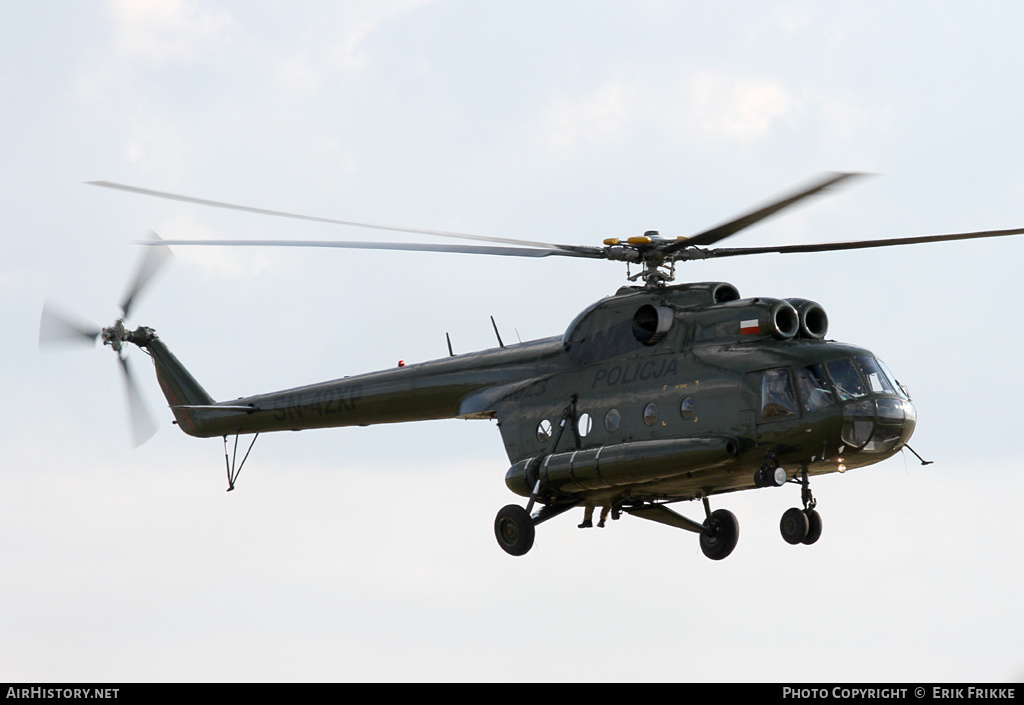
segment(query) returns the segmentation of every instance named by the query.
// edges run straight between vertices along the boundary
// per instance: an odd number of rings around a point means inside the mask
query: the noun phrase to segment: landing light
[[[847,469],[843,458],[837,458],[837,469],[839,473],[844,473]]]

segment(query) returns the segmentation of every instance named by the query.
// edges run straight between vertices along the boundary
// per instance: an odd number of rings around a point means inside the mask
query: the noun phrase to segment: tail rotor
[[[140,446],[155,434],[158,426],[150,413],[146,410],[123,348],[125,342],[133,342],[133,332],[127,329],[124,322],[137,299],[146,289],[163,266],[173,258],[173,254],[156,233],[150,231],[149,236],[152,243],[145,246],[127,290],[120,304],[121,314],[112,325],[102,328],[83,321],[49,302],[44,303],[40,322],[39,343],[41,349],[67,345],[93,344],[100,339],[105,346],[110,346],[117,356],[121,375],[124,380],[134,447]]]

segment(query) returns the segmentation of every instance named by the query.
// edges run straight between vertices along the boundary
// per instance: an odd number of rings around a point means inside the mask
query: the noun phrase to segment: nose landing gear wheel
[[[808,536],[810,527],[808,516],[803,510],[796,508],[791,508],[784,513],[780,522],[780,531],[785,541],[790,544],[799,544],[805,541]],[[820,520],[818,524],[820,533]]]
[[[820,538],[822,530],[822,521],[819,513],[812,509],[803,510],[808,520],[808,530],[807,534],[802,541],[803,544],[808,545],[815,543]]]
[[[817,503],[810,489],[808,471],[804,469],[800,480],[803,509],[791,508],[784,513],[780,522],[780,530],[784,540],[791,544],[800,544],[809,545],[814,543],[820,538],[822,530],[822,520],[815,508]]]
[[[526,554],[532,547],[535,537],[535,528],[533,520],[528,512],[518,505],[507,505],[498,512],[495,521],[495,535],[501,548],[511,555],[518,556]]]
[[[703,524],[707,530],[699,535],[700,546],[705,556],[713,560],[721,560],[731,554],[737,544],[739,532],[738,520],[732,512],[724,509],[718,509],[711,513],[710,517]]]

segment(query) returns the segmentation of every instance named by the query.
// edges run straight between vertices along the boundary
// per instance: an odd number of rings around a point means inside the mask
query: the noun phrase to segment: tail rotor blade
[[[83,322],[56,308],[49,302],[44,302],[40,323],[39,341],[40,347],[58,344],[94,344],[101,332],[99,328]]]
[[[125,357],[119,355],[120,366],[125,381],[127,398],[133,437],[134,447],[139,447],[151,438],[157,431],[157,424],[146,409],[136,385]]]
[[[123,317],[127,318],[131,307],[135,300],[150,282],[154,276],[169,260],[174,258],[168,246],[162,244],[162,240],[155,232],[149,231],[150,241],[155,241],[160,244],[152,245],[145,247],[138,264],[135,276],[130,285],[121,303]]]

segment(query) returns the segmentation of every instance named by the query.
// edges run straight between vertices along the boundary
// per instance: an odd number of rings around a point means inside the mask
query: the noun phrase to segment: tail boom
[[[475,392],[491,387],[514,383],[524,378],[549,371],[562,351],[560,341],[552,339],[453,357],[218,403],[202,387],[151,329],[140,329],[132,334],[132,341],[149,352],[155,364],[158,381],[178,424],[187,434],[198,437],[213,437],[240,434],[336,427],[454,418],[464,414],[463,401]]]

